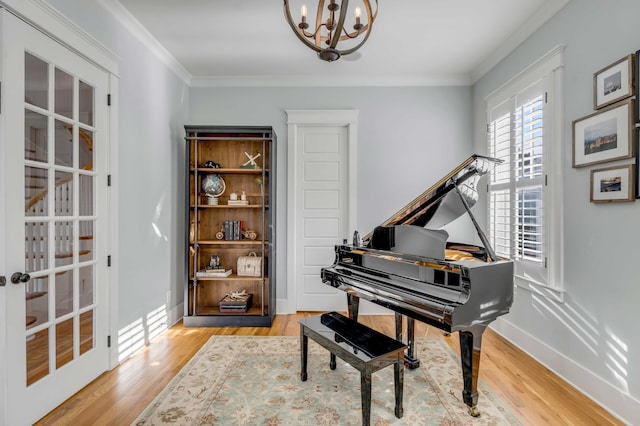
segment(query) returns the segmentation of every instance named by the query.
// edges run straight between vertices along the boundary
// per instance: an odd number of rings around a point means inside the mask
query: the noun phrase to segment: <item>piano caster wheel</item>
[[[404,366],[410,370],[413,370],[419,368],[420,364],[420,360],[415,358],[411,358],[405,355],[404,360]]]
[[[301,377],[301,381],[307,381],[307,373],[301,373],[300,376]]]
[[[474,407],[467,406],[468,412],[470,416],[475,417],[479,417],[480,415],[480,413],[477,407],[478,406],[472,406]]]

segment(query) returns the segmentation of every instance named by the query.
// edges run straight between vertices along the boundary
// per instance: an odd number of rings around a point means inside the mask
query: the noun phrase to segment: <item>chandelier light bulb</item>
[[[299,25],[298,23],[298,27],[303,30],[307,29],[308,27],[308,25],[306,21],[307,13],[307,9],[305,4],[304,3],[301,7],[301,21]]]

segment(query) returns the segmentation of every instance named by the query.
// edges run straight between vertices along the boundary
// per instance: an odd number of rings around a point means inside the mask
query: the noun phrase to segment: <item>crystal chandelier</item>
[[[291,0],[284,0],[284,8],[285,18],[299,39],[307,46],[317,52],[319,58],[329,62],[335,61],[343,55],[347,55],[354,52],[364,44],[370,35],[373,23],[377,15],[377,0],[357,0],[358,5],[353,10],[353,31],[349,30],[346,23],[349,12],[349,0],[329,0],[325,8],[325,0],[318,0],[317,11],[315,17],[315,24],[309,31],[310,25],[308,21],[307,8],[305,4],[301,5],[300,21],[295,23],[291,13],[290,6]],[[375,6],[375,10],[371,7],[372,2]]]

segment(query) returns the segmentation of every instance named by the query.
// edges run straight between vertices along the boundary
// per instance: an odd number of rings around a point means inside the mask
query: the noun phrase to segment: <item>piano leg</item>
[[[414,342],[415,328],[414,330],[415,321],[413,318],[407,317],[407,336],[406,343],[408,347],[404,357],[404,363],[406,367],[412,370],[417,368],[420,366],[420,362],[415,356],[415,346]],[[403,315],[395,311],[395,314],[396,340],[404,343],[404,338],[402,332]]]
[[[352,319],[357,321],[358,316],[359,304],[359,300],[360,300],[359,296],[357,296],[351,293],[347,293],[348,309],[348,317]]]
[[[463,331],[459,331],[459,335],[461,352],[461,361],[464,387],[463,394],[463,400],[467,407],[468,411],[471,416],[476,417],[480,415],[477,405],[478,399],[477,385],[481,351],[482,335],[487,325],[477,325]]]

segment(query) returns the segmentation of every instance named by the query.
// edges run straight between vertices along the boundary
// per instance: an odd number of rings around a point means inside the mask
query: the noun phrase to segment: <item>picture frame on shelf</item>
[[[600,109],[634,95],[635,59],[634,54],[630,54],[594,73],[594,109]]]
[[[615,166],[600,169],[591,170],[590,189],[590,201],[594,203],[617,202],[622,202],[635,201],[635,192],[634,188],[635,172],[635,165],[631,164]]]
[[[573,144],[573,167],[576,168],[594,164],[635,157],[634,107],[631,100],[627,100],[620,103],[575,120],[572,124]]]

